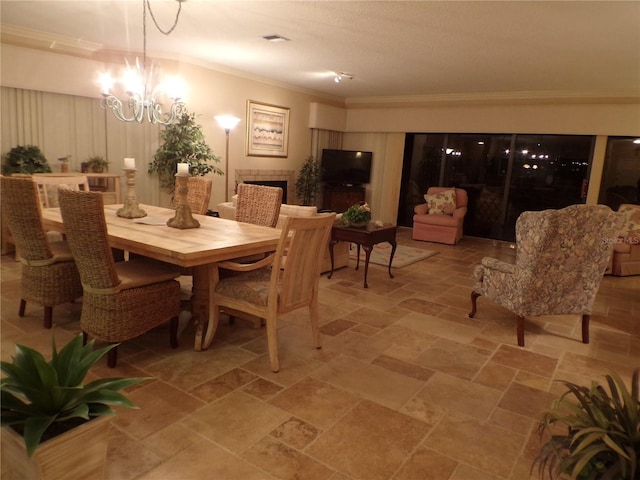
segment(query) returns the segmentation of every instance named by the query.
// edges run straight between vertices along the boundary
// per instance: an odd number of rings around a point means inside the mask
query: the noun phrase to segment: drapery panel
[[[37,145],[43,152],[54,172],[60,171],[59,158],[69,157],[69,171],[80,171],[82,163],[90,156],[99,155],[110,161],[109,172],[123,175],[121,182],[122,195],[126,195],[126,184],[122,170],[124,157],[135,157],[138,170],[136,177],[136,196],[141,203],[165,206],[171,206],[170,195],[160,192],[158,178],[147,174],[148,165],[159,145],[161,125],[119,122],[110,112],[101,108],[99,99],[5,87],[0,88],[0,127],[2,156],[17,145]]]

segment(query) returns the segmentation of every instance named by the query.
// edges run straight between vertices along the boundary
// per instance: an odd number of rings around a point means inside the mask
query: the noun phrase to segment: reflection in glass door
[[[466,189],[469,199],[468,209],[464,225],[465,235],[515,242],[515,221],[522,211],[562,207],[583,202],[586,196],[586,185],[595,137],[589,136],[462,134],[408,134],[406,143],[402,191],[406,194],[401,199],[397,225],[411,226],[413,208],[424,201],[423,196],[429,186],[453,186]]]
[[[640,204],[640,138],[632,137],[608,137],[604,168],[599,198],[599,203],[609,205],[615,212],[621,204]]]

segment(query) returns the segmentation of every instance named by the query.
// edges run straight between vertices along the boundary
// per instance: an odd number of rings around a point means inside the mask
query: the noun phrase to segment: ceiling
[[[190,0],[183,4],[177,28],[168,36],[162,35],[147,18],[148,55],[172,58],[254,78],[263,79],[356,102],[379,97],[394,98],[408,96],[464,98],[478,96],[527,96],[534,98],[589,97],[619,98],[640,97],[640,1],[550,1],[296,1]],[[2,42],[26,45],[99,58],[106,52],[142,52],[142,0],[19,1],[1,0]],[[172,0],[150,0],[152,11],[161,28],[170,28],[180,4]],[[261,37],[276,34],[288,38],[289,42],[271,43]],[[347,72],[355,77],[334,83],[334,72]]]

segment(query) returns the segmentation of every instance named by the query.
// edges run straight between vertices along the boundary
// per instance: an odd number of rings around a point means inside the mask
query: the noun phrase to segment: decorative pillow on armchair
[[[424,197],[428,207],[428,214],[439,214],[452,215],[456,208],[456,195],[454,189],[449,189],[433,194],[425,194]]]

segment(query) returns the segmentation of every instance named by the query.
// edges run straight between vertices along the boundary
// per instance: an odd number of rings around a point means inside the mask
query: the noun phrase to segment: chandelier
[[[181,10],[183,0],[175,0],[180,4],[172,27],[166,31],[159,26],[153,14],[149,0],[142,0],[143,6],[143,54],[142,63],[138,58],[134,69],[127,62],[125,73],[121,81],[128,97],[123,101],[110,92],[114,82],[109,73],[101,74],[100,79],[102,97],[101,107],[110,109],[118,120],[125,122],[135,122],[142,123],[146,118],[149,123],[167,125],[172,124],[186,112],[186,104],[181,100],[182,94],[182,88],[178,81],[168,81],[160,82],[159,71],[155,64],[147,65],[147,37],[146,33],[147,15],[147,8],[157,29],[165,35],[169,35],[177,25]],[[168,112],[163,114],[160,98],[165,94],[173,101]]]

